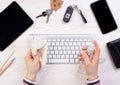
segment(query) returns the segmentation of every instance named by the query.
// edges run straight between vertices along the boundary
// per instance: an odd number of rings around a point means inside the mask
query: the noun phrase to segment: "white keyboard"
[[[82,47],[84,46],[88,46],[92,44],[93,40],[93,35],[49,35],[45,34],[47,35],[35,34],[30,34],[30,36],[37,37],[39,37],[46,40],[47,42],[48,47],[47,52],[47,64],[78,64],[79,62],[78,58],[78,54],[80,53]]]

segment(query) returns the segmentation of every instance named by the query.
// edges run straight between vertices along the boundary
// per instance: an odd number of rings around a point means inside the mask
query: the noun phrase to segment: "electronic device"
[[[120,68],[120,38],[115,40],[114,40],[107,43],[107,46],[111,55],[112,61],[113,59],[114,65],[117,67],[115,68]]]
[[[108,4],[107,4],[106,0],[99,0],[91,4],[91,7],[97,21],[99,26],[100,26],[100,28],[103,34],[105,34],[114,30],[117,29],[117,25],[114,19],[110,9],[109,8]]]
[[[68,7],[63,18],[64,23],[65,22],[69,22],[73,13],[74,9],[72,6],[68,6]]]
[[[18,2],[13,1],[15,2],[13,2],[0,13],[0,29],[1,27],[0,32],[0,51],[2,51],[9,45],[19,36],[29,27],[33,24],[33,21],[25,12],[17,3]]]
[[[93,44],[93,35],[69,35],[65,34],[67,35],[53,35],[55,34],[51,35],[49,35],[45,34],[47,35],[35,34],[30,34],[31,40],[33,36],[33,38],[38,38],[38,37],[47,41],[48,48],[47,51],[47,64],[79,64],[78,54],[81,52],[81,48],[85,46],[91,46],[89,45]],[[90,50],[89,52],[91,52]]]

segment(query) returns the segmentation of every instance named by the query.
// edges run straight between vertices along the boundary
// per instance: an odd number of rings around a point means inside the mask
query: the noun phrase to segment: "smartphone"
[[[110,9],[106,1],[107,0],[99,0],[95,2],[94,2],[90,5],[94,15],[96,19],[101,30],[103,34],[105,34],[114,30],[117,29],[117,25],[114,19]]]

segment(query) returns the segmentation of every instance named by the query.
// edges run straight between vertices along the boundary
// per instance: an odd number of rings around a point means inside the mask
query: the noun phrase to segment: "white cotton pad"
[[[31,41],[31,45],[32,55],[34,58],[37,53],[37,50],[40,49],[41,49],[42,53],[42,58],[41,56],[40,60],[42,64],[42,66],[46,64],[47,60],[47,44],[46,40],[44,40],[39,37],[34,37]]]
[[[88,48],[87,51],[86,51],[88,55],[92,55],[95,49],[95,47],[92,43]]]

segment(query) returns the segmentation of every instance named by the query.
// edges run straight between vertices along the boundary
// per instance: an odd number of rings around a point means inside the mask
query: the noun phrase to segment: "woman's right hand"
[[[82,60],[83,62],[85,67],[86,73],[88,78],[86,79],[91,80],[97,79],[98,75],[98,66],[99,62],[100,50],[98,43],[95,41],[94,42],[95,49],[92,56],[87,55],[86,51],[88,48],[89,47],[84,47],[82,48],[82,52],[81,52],[79,57],[81,62]],[[93,58],[90,58],[91,57]]]

